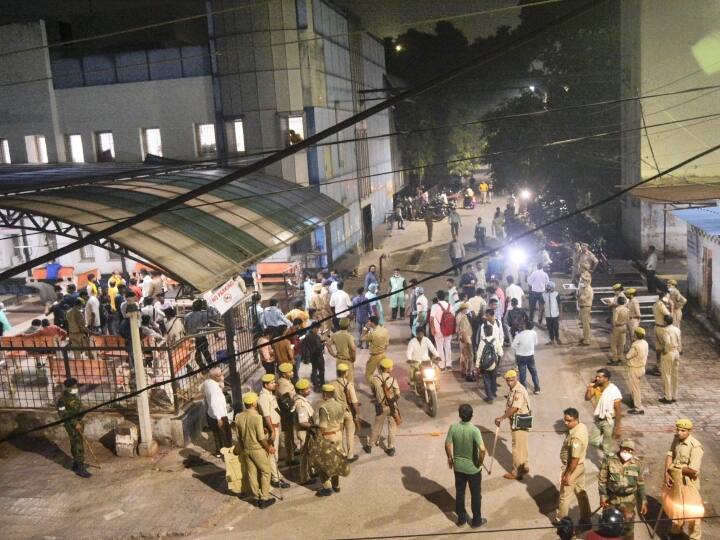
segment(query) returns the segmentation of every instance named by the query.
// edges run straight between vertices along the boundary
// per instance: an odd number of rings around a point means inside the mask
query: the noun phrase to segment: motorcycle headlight
[[[424,380],[425,379],[430,380],[434,380],[436,373],[435,368],[429,367],[430,368],[424,368],[422,371]]]

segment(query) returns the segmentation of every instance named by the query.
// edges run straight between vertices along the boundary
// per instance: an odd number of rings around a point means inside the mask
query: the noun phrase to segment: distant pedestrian
[[[364,286],[365,290],[369,289],[370,285],[374,283],[379,285],[379,279],[377,273],[375,264],[371,264],[368,269],[368,271],[365,276],[364,282]]]
[[[450,224],[451,230],[451,236],[455,237],[459,236],[459,232],[461,225],[461,218],[455,207],[451,206],[449,211],[448,220]]]
[[[660,366],[660,370],[662,377],[664,393],[664,398],[658,400],[664,404],[670,404],[676,402],[678,383],[678,378],[681,344],[681,330],[674,325],[672,316],[666,315],[664,319],[665,327],[660,339],[657,344],[661,351]]]
[[[72,457],[73,459],[72,469],[75,474],[83,478],[88,478],[92,476],[87,470],[84,460],[84,424],[81,413],[83,408],[79,395],[78,381],[73,378],[69,378],[64,381],[65,389],[57,404],[58,413],[69,438]]]
[[[363,328],[367,322],[370,315],[369,312],[369,307],[365,297],[365,290],[363,287],[359,287],[356,291],[356,295],[352,299],[352,303],[354,318],[357,326],[358,342],[358,347],[363,348],[363,344],[360,340],[363,330]]]
[[[530,287],[529,302],[529,317],[532,322],[536,309],[538,310],[538,324],[542,325],[543,313],[543,294],[546,290],[548,284],[550,280],[547,274],[543,269],[542,263],[537,263],[535,271],[534,270],[526,280]]]
[[[657,259],[656,249],[654,245],[650,245],[648,249],[648,256],[644,263],[644,268],[646,276],[647,290],[649,294],[655,294],[657,290],[657,281],[656,277]]]
[[[555,288],[556,286],[554,282],[550,281],[547,286],[546,291],[543,295],[543,310],[549,336],[548,345],[554,342],[559,345],[563,344],[561,343],[559,332],[560,304],[559,299],[559,294]]]
[[[466,487],[470,485],[472,520],[470,524],[472,528],[477,528],[485,524],[487,520],[481,516],[481,468],[486,453],[480,430],[471,423],[473,408],[468,404],[461,404],[458,410],[460,422],[451,426],[448,431],[445,442],[445,448],[449,468],[454,471],[456,491],[456,502],[455,506],[458,527],[466,524],[469,520],[465,507],[465,495]]]
[[[510,308],[507,313],[506,318],[506,323],[510,331],[510,337],[513,339],[521,332],[525,329],[526,324],[530,321],[526,310],[519,306],[518,298],[512,298],[510,302]]]
[[[430,210],[427,208],[425,209],[424,220],[427,231],[427,241],[432,242],[433,227],[434,225],[432,214]]]
[[[224,378],[221,368],[216,366],[210,369],[208,373],[208,378],[203,382],[202,386],[207,424],[210,428],[214,437],[216,447],[215,458],[223,458],[220,449],[232,446],[232,436],[230,422],[228,418],[227,403],[223,392]]]
[[[641,384],[645,377],[649,346],[645,338],[645,329],[639,327],[634,329],[634,340],[626,356],[628,372],[627,375],[629,388],[632,396],[633,404],[632,408],[627,412],[630,414],[644,414],[642,399]]]
[[[466,265],[464,273],[460,276],[459,285],[462,293],[464,293],[467,301],[474,296],[476,288],[476,277],[471,264]]]
[[[404,230],[404,220],[402,210],[400,205],[399,205],[395,208],[394,213],[394,219],[397,223],[398,227],[398,230]]]
[[[497,370],[500,359],[503,355],[502,340],[502,333],[500,325],[489,322],[485,322],[479,328],[479,336],[477,339],[477,352],[475,362],[476,371],[479,372],[483,379],[485,394],[484,401],[491,404],[497,397]]]
[[[534,329],[532,321],[528,321],[525,326],[525,329],[517,334],[512,341],[512,348],[515,354],[515,358],[519,369],[520,383],[527,388],[527,370],[529,370],[532,378],[534,390],[534,394],[540,394],[540,387],[539,378],[534,359],[535,348],[538,342],[537,334]]]
[[[474,236],[476,244],[476,248],[478,251],[486,246],[486,228],[482,221],[482,217],[478,217],[474,232]]]
[[[454,235],[449,245],[449,255],[453,269],[454,275],[459,276],[465,254],[465,249],[463,244],[458,237]]]
[[[493,235],[497,240],[502,241],[504,237],[504,218],[501,212],[499,207],[497,207],[493,218],[492,225],[492,229]]]

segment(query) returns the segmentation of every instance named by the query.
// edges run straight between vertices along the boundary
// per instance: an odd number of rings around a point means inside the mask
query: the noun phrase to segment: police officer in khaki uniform
[[[585,462],[589,439],[587,426],[579,421],[579,412],[574,408],[568,408],[563,411],[564,416],[563,420],[568,430],[560,452],[560,458],[563,466],[562,471],[559,502],[556,517],[557,522],[568,515],[571,497],[575,494],[580,508],[581,524],[589,524],[591,516],[590,504],[585,488]]]
[[[671,304],[671,313],[673,317],[675,326],[681,329],[681,323],[683,316],[683,308],[686,304],[687,300],[680,292],[677,288],[677,280],[673,279],[669,279],[667,282],[669,296]]]
[[[661,337],[665,330],[665,316],[671,315],[669,308],[669,298],[666,293],[660,292],[658,299],[653,305],[653,311],[655,334],[655,342],[656,364],[650,372],[655,375],[660,375],[659,369],[660,359],[662,352],[660,344]]]
[[[310,478],[310,471],[308,465],[308,459],[307,452],[304,448],[308,432],[312,426],[314,410],[307,397],[311,394],[310,383],[307,379],[299,379],[295,385],[297,392],[294,398],[295,403],[294,418],[295,439],[300,450],[300,481],[301,485],[308,485],[314,483],[314,479]]]
[[[680,500],[680,489],[683,485],[697,493],[697,498],[701,500],[699,493],[700,485],[699,475],[704,451],[702,445],[691,433],[693,426],[692,420],[679,418],[676,422],[676,434],[666,458],[665,465],[665,485],[669,488],[674,488],[674,500]],[[681,535],[686,522],[690,540],[701,540],[701,519],[696,519],[681,521],[672,521],[671,535]]]
[[[591,283],[591,274],[586,271],[581,273],[580,282],[577,293],[577,299],[579,314],[583,332],[583,336],[577,345],[584,346],[589,346],[590,334],[590,321],[594,292]]]
[[[354,454],[356,428],[359,421],[359,412],[360,404],[358,400],[353,382],[349,381],[349,371],[348,364],[344,363],[338,363],[336,370],[337,379],[332,383],[335,388],[335,399],[342,404],[345,410],[343,424],[344,428],[343,447],[349,463],[358,460],[358,455]]]
[[[390,372],[393,367],[393,361],[388,358],[383,358],[379,364],[378,373],[373,376],[371,384],[375,406],[376,417],[369,438],[363,448],[366,453],[371,453],[372,447],[377,445],[385,423],[388,423],[388,435],[386,443],[386,454],[392,457],[395,453],[395,438],[397,427],[394,412],[399,412],[397,402],[400,396],[400,390],[397,382]]]
[[[342,451],[342,430],[345,410],[342,404],[335,399],[335,386],[331,384],[324,384],[322,388],[323,401],[319,406],[314,421],[315,424],[319,427],[321,435],[332,442],[337,450]],[[320,497],[332,495],[333,492],[340,492],[339,481],[339,475],[328,476],[321,468],[318,472],[322,483],[322,488],[315,494]]]
[[[372,381],[379,364],[386,354],[389,344],[390,339],[389,332],[385,327],[381,325],[377,316],[371,316],[360,339],[369,343],[369,351],[370,355],[366,365],[365,374],[367,382],[372,387]]]
[[[264,374],[261,379],[263,387],[258,396],[257,404],[258,410],[262,417],[267,435],[268,441],[274,446],[274,452],[270,455],[271,475],[271,485],[274,487],[285,488],[289,488],[290,484],[285,481],[280,475],[278,465],[278,456],[280,445],[280,436],[281,418],[279,412],[279,408],[275,393],[277,386],[276,378],[274,374]]]
[[[347,378],[350,382],[354,382],[354,366],[356,359],[356,349],[355,340],[348,330],[350,322],[349,316],[339,320],[339,324],[340,330],[333,333],[327,343],[327,349],[330,355],[334,357],[337,362],[337,366],[344,364],[348,366],[347,374]]]
[[[594,272],[595,268],[599,262],[596,256],[591,252],[587,243],[581,243],[581,252],[577,260],[577,269],[579,273],[586,271],[590,273]]]
[[[645,371],[647,362],[649,347],[645,337],[645,330],[640,327],[634,329],[634,340],[626,356],[628,371],[628,384],[633,400],[633,408],[628,411],[629,414],[643,415],[644,411],[642,404],[642,399],[641,384],[645,377]]]
[[[257,409],[258,395],[253,392],[249,392],[243,395],[243,401],[245,405],[245,410],[235,416],[234,422],[238,433],[238,443],[235,447],[235,452],[243,462],[243,468],[247,476],[251,491],[256,500],[256,504],[259,508],[263,509],[275,503],[275,499],[270,497],[271,462],[269,458],[276,454],[276,449],[268,440],[263,427],[263,420]]]
[[[629,316],[628,328],[631,340],[633,338],[635,329],[640,326],[641,316],[641,310],[639,301],[636,297],[636,288],[628,288],[625,292],[628,299],[627,305]]]
[[[281,415],[281,428],[283,435],[283,440],[286,456],[286,462],[287,466],[297,465],[297,462],[293,460],[294,454],[294,426],[294,411],[291,409],[287,411],[280,407],[279,408]],[[288,393],[291,403],[294,403],[296,392],[295,388],[291,380],[294,375],[294,369],[292,364],[284,363],[278,367],[279,377],[277,380],[276,397],[280,398]]]
[[[623,540],[634,540],[634,522],[636,505],[640,505],[640,513],[643,517],[647,512],[648,507],[645,491],[645,484],[642,464],[635,456],[635,443],[630,439],[624,439],[620,444],[620,448],[618,452],[605,457],[600,468],[598,483],[600,498],[600,503],[603,508],[612,507],[618,508],[623,514],[625,519],[625,526],[623,532]]]
[[[626,300],[624,296],[618,296],[616,300],[617,304],[613,309],[612,320],[611,347],[611,359],[607,365],[620,365],[625,351],[625,345],[627,326],[630,319],[628,309],[626,306]]]
[[[659,340],[657,347],[661,350],[660,369],[662,377],[664,392],[664,397],[659,400],[662,404],[670,404],[676,402],[677,392],[681,342],[681,330],[674,325],[672,316],[668,315],[664,318],[665,326]]]
[[[510,370],[505,373],[504,377],[509,389],[506,405],[505,414],[495,419],[495,425],[499,427],[504,419],[508,419],[511,425],[512,439],[512,468],[511,472],[505,474],[503,478],[521,480],[525,474],[529,474],[528,455],[528,429],[517,429],[513,428],[513,417],[517,414],[529,414],[530,409],[528,392],[523,385],[519,384],[516,370]]]

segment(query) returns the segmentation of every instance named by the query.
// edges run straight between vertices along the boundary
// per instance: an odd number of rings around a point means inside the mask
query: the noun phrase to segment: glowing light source
[[[528,200],[532,197],[532,193],[530,191],[530,190],[525,189],[520,192],[521,199]]]
[[[402,52],[404,49],[403,45],[399,43],[397,43],[394,48],[396,52]]]
[[[508,254],[510,261],[516,265],[521,265],[525,264],[527,260],[527,256],[523,250],[516,248],[514,248],[509,250]]]
[[[529,88],[530,91],[533,92],[535,91],[536,87],[534,85],[530,85]]]

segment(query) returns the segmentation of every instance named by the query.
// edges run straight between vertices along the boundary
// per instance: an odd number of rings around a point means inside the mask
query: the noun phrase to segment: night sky
[[[422,25],[405,25],[405,23],[433,18],[449,17],[466,13],[517,5],[517,1],[509,0],[333,0],[334,3],[349,10],[360,17],[364,28],[379,37],[396,36],[411,28],[429,32],[433,31],[435,22]],[[500,13],[451,19],[454,25],[461,29],[470,41],[479,36],[486,36],[494,33],[496,27],[503,25],[514,26],[518,23],[519,9]]]

